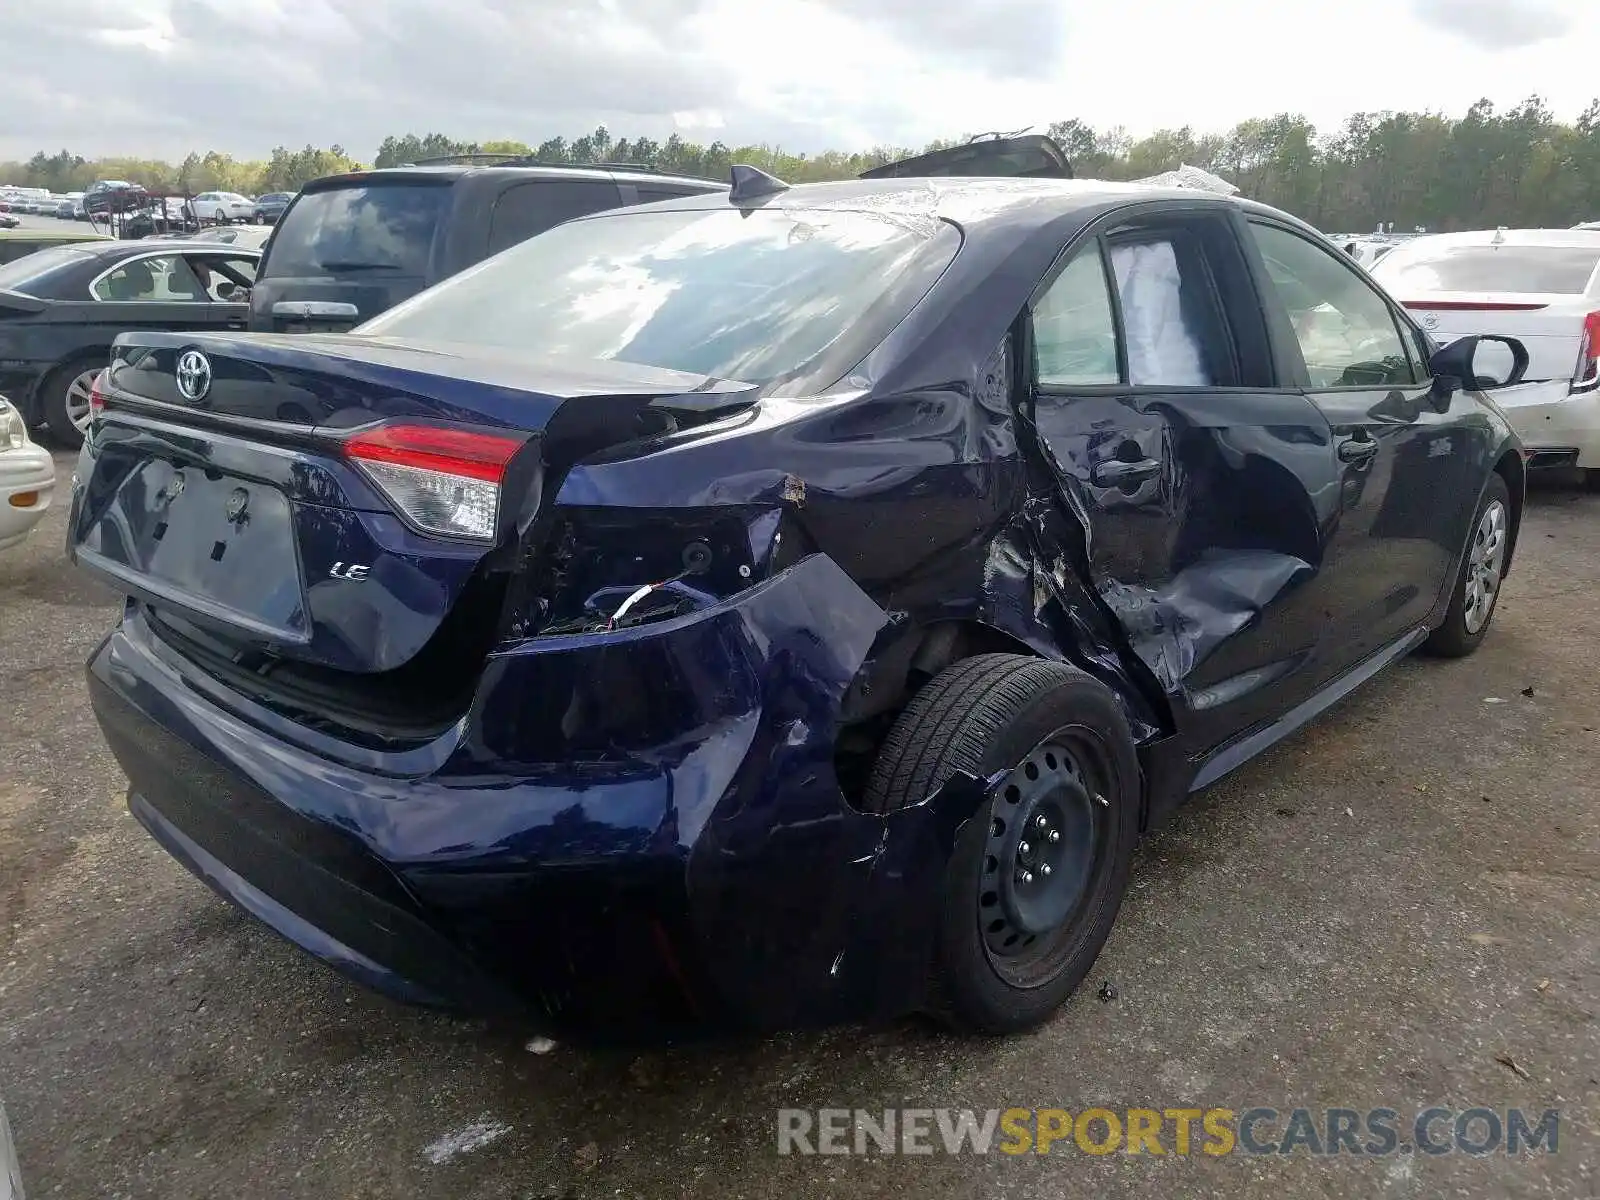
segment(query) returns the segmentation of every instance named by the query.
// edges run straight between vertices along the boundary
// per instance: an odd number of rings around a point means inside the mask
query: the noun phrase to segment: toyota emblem
[[[206,356],[196,349],[183,352],[178,359],[175,372],[177,386],[181,395],[189,401],[198,402],[206,396],[212,381],[212,367]]]

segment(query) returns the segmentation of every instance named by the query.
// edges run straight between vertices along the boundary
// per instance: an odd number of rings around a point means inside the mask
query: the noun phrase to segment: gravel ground
[[[917,1023],[647,1053],[529,1052],[514,1034],[402,1009],[349,985],[226,906],[165,856],[125,813],[121,778],[88,712],[80,664],[115,617],[114,599],[65,565],[61,505],[24,547],[0,558],[0,1084],[32,1197],[487,1197],[1096,1196],[1594,1196],[1600,1068],[1600,821],[1595,766],[1600,724],[1600,497],[1549,488],[1535,493],[1494,631],[1478,656],[1458,663],[1407,660],[1302,734],[1239,771],[1187,808],[1140,850],[1128,903],[1090,985],[1040,1032],[994,1043],[957,1040]],[[1562,1111],[1559,1152],[1525,1157],[1087,1156],[1066,1143],[1049,1156],[779,1157],[775,1151],[778,1107],[1253,1107],[1392,1107],[1407,1115],[1429,1104]]]

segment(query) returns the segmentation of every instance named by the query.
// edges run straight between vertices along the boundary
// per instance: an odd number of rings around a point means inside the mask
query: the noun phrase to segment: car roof
[[[180,252],[187,253],[212,250],[232,254],[260,255],[259,248],[228,243],[194,241],[178,238],[141,238],[125,240],[109,239],[102,242],[95,242],[73,247],[104,259],[134,256],[141,252]]]
[[[366,183],[415,179],[455,181],[467,178],[489,180],[500,178],[510,181],[534,179],[610,181],[624,179],[629,182],[648,181],[691,185],[708,190],[721,189],[727,186],[711,180],[619,165],[569,166],[554,164],[505,164],[485,165],[457,163],[449,164],[404,166],[348,172],[311,181],[302,190],[311,191]]]
[[[11,241],[31,241],[67,244],[83,242],[88,243],[115,243],[109,234],[77,230],[55,230],[20,227],[18,228],[0,230],[0,239]]]
[[[1114,203],[1161,199],[1180,200],[1187,203],[1229,205],[1270,213],[1276,211],[1249,200],[1191,189],[1091,179],[1037,179],[992,177],[928,176],[801,184],[762,197],[748,206],[870,212],[910,217],[947,218],[968,229],[985,224],[1042,223],[1078,210],[1100,209]],[[673,209],[706,210],[730,205],[721,195],[709,194],[660,201],[648,206],[653,211]],[[622,215],[638,210],[624,207],[580,219],[593,220]]]

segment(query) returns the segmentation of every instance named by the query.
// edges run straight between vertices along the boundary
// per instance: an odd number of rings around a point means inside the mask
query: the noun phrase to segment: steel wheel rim
[[[1487,625],[1495,605],[1500,585],[1507,540],[1507,516],[1504,504],[1494,499],[1485,509],[1475,530],[1472,544],[1469,549],[1463,586],[1463,619],[1468,634],[1477,634]]]
[[[80,433],[86,431],[90,422],[92,385],[101,371],[97,368],[82,373],[73,379],[66,392],[65,405],[66,414],[70,422]]]
[[[988,962],[1005,983],[1021,990],[1050,983],[1074,950],[1082,912],[1092,900],[1111,856],[1106,852],[1114,825],[1109,806],[1114,776],[1102,739],[1086,727],[1067,727],[1043,739],[1011,770],[993,791],[977,896],[978,933]]]

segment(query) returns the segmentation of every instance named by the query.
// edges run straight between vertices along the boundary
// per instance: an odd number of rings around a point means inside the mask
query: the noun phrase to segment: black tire
[[[1504,561],[1512,533],[1509,489],[1500,474],[1492,474],[1472,521],[1471,529],[1453,587],[1450,604],[1442,624],[1429,635],[1422,647],[1425,653],[1440,657],[1460,658],[1473,653],[1482,642],[1492,623],[1504,574]],[[1484,544],[1483,527],[1487,514],[1497,504],[1503,517],[1500,547],[1492,573],[1494,586],[1487,599],[1487,610],[1476,621],[1470,603],[1472,594],[1469,585],[1475,573],[1481,574],[1481,553]]]
[[[1120,907],[1138,834],[1140,775],[1132,737],[1117,699],[1103,684],[1073,667],[1016,655],[987,653],[952,665],[924,686],[898,718],[880,751],[865,795],[867,808],[886,813],[918,802],[935,792],[958,770],[984,779],[998,771],[1011,771],[979,814],[962,828],[947,870],[929,1005],[935,1014],[962,1031],[997,1035],[1024,1030],[1043,1022],[1080,984],[1100,952]],[[1034,855],[1070,854],[1053,869],[1032,863],[1046,897],[1033,919],[1060,909],[1060,919],[1029,931],[1016,913],[1039,897],[1022,886],[1030,848],[1022,831],[1049,812],[1061,826]]]
[[[78,356],[56,367],[41,384],[39,394],[44,421],[54,441],[63,448],[75,450],[81,446],[84,435],[73,423],[68,411],[68,394],[75,380],[86,372],[105,365],[105,354]]]

